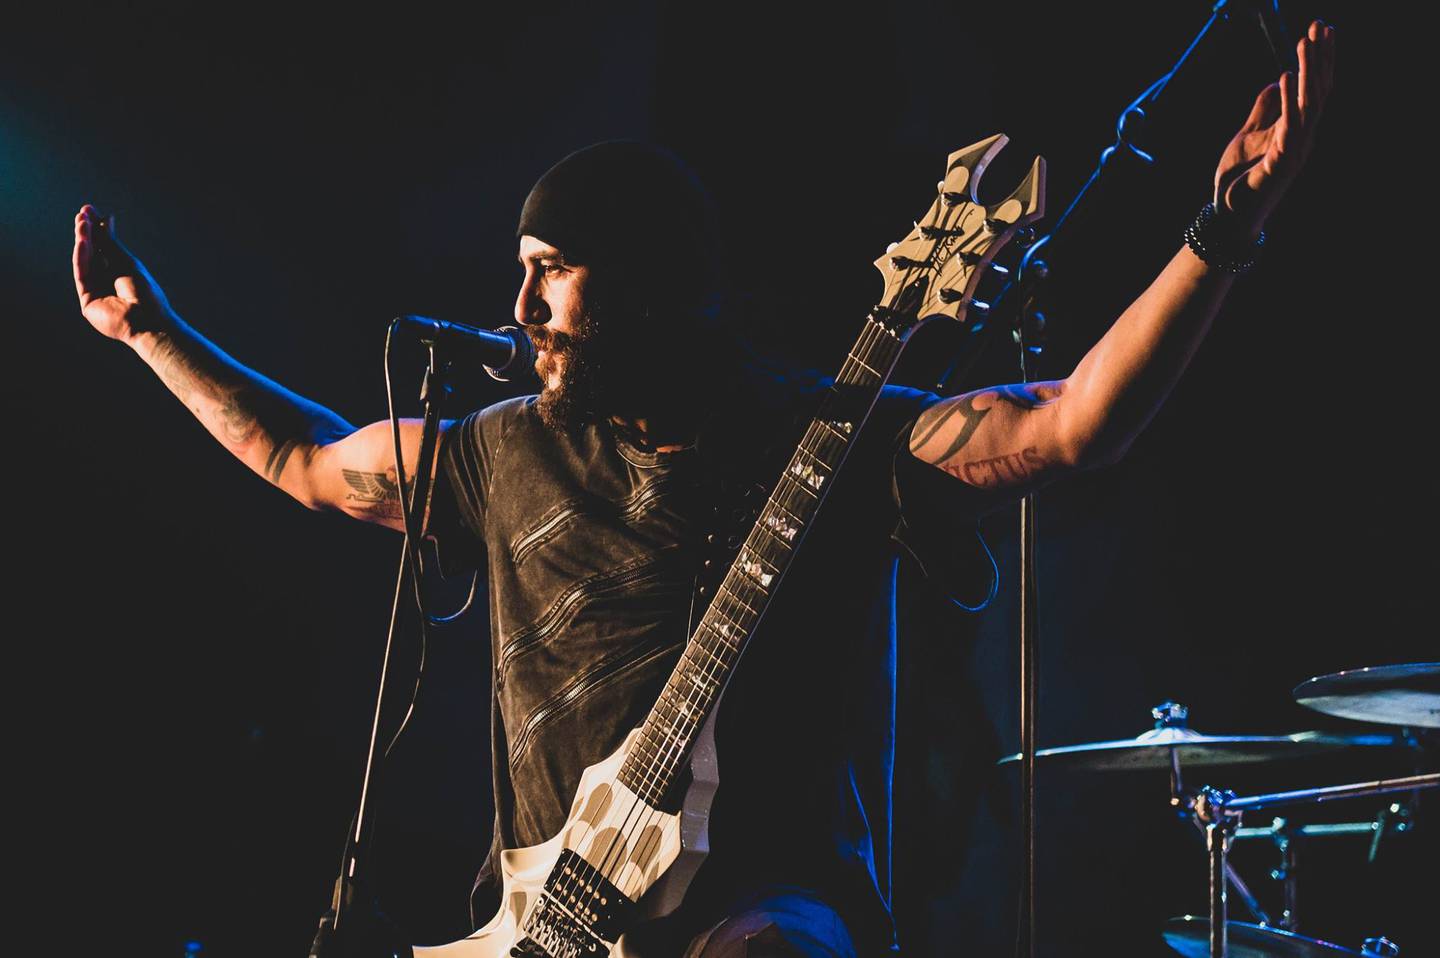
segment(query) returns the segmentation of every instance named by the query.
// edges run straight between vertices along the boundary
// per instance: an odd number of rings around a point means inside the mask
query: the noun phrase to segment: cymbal
[[[1228,921],[1227,926],[1227,954],[1233,958],[1337,958],[1341,956],[1362,956],[1362,952],[1323,941],[1280,930],[1243,922]],[[1185,958],[1209,958],[1209,918],[1186,916],[1167,921],[1163,934],[1166,944]]]
[[[1354,747],[1394,747],[1405,743],[1390,735],[1339,735],[1317,732],[1305,732],[1281,736],[1207,736],[1184,727],[1165,727],[1148,731],[1133,739],[1096,742],[1038,750],[1035,757],[1047,766],[1101,771],[1166,770],[1170,768],[1172,751],[1177,752],[1182,768],[1200,768],[1289,759]],[[1000,758],[999,764],[1017,762],[1019,753]]]
[[[1381,666],[1342,671],[1309,679],[1295,688],[1293,694],[1298,704],[1334,716],[1384,724],[1440,729],[1440,663],[1432,662]]]

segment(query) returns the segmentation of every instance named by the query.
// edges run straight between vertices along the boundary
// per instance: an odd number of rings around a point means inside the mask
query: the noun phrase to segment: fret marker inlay
[[[819,490],[826,479],[825,475],[808,463],[794,462],[789,472],[814,490]]]

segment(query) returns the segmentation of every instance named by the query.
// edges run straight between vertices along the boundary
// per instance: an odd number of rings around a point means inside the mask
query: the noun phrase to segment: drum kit
[[[1170,774],[1170,804],[1205,835],[1209,868],[1209,917],[1187,915],[1168,921],[1161,934],[1170,948],[1187,958],[1338,958],[1342,956],[1398,956],[1398,945],[1382,936],[1365,939],[1359,950],[1300,935],[1295,861],[1299,843],[1336,836],[1369,835],[1371,861],[1383,836],[1408,832],[1415,827],[1418,792],[1440,786],[1440,772],[1244,797],[1214,787],[1187,788],[1182,773],[1188,769],[1218,769],[1349,749],[1410,749],[1417,757],[1417,769],[1428,759],[1423,730],[1440,729],[1440,661],[1361,668],[1312,678],[1293,689],[1296,703],[1332,716],[1398,727],[1398,734],[1341,735],[1311,732],[1280,736],[1207,736],[1187,728],[1188,709],[1169,701],[1152,710],[1156,727],[1135,738],[1037,750],[1034,757],[1048,768],[1102,771],[1165,770]],[[1370,821],[1296,825],[1277,817],[1269,827],[1240,827],[1244,811],[1308,804],[1409,792],[1409,798],[1390,802]],[[1284,909],[1272,919],[1227,858],[1234,841],[1266,840],[1274,843],[1281,861],[1270,875],[1283,883]],[[1227,906],[1232,889],[1256,923],[1228,920]],[[1018,754],[1001,759],[1002,764],[1018,761]]]

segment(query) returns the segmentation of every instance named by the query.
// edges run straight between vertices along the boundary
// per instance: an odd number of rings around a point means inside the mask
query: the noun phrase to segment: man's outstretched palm
[[[1224,151],[1216,172],[1214,201],[1218,209],[1232,211],[1241,223],[1259,230],[1301,167],[1313,145],[1320,115],[1333,85],[1336,31],[1316,20],[1297,44],[1298,77],[1288,71],[1259,93],[1249,117]]]

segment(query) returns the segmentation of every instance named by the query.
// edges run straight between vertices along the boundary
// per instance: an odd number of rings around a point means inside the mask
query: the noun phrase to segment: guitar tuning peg
[[[889,253],[899,246],[899,242],[890,242],[886,248],[886,252]]]
[[[982,317],[987,316],[991,308],[989,303],[979,300],[972,300],[969,308],[971,312]]]
[[[938,290],[937,295],[941,302],[949,304],[959,301],[963,298],[963,291],[947,287],[943,287]]]
[[[993,262],[989,264],[989,268],[998,275],[1003,276],[1009,275],[1011,271],[1008,267]]]
[[[944,193],[944,179],[937,181],[937,193]]]

